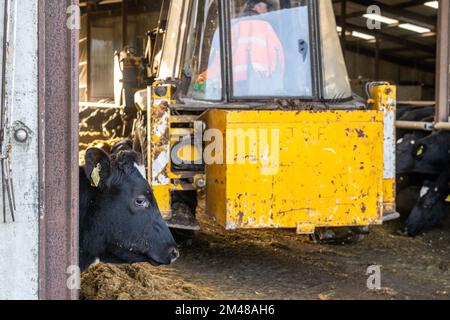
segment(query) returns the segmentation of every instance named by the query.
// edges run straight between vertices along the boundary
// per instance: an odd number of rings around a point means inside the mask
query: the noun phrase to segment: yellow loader
[[[206,213],[228,230],[263,228],[293,228],[300,234],[327,236],[325,231],[340,228],[362,230],[396,216],[395,199],[395,126],[396,88],[387,83],[373,83],[368,85],[369,100],[363,100],[352,93],[338,34],[331,1],[284,0],[262,1],[228,0],[171,0],[163,6],[160,21],[161,27],[151,45],[148,71],[155,72],[153,84],[135,94],[140,115],[134,130],[136,148],[144,153],[149,179],[162,213],[172,228],[195,230],[199,228],[195,218],[198,189],[206,192]]]

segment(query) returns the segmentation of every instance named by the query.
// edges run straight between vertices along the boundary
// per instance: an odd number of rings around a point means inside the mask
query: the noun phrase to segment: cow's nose
[[[178,259],[180,255],[178,249],[176,248],[172,248],[170,251],[170,255],[171,263],[173,263]]]

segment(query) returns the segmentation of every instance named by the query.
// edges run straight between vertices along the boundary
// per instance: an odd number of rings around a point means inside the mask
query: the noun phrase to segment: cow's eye
[[[150,204],[148,200],[145,196],[140,196],[136,198],[134,202],[135,206],[139,208],[147,208],[151,205]]]

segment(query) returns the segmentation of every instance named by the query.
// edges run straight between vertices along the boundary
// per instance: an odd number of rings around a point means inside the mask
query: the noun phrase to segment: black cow
[[[402,121],[411,121],[430,122],[434,122],[434,107],[427,107],[405,106],[400,106],[397,111],[397,120]],[[406,134],[411,133],[411,130],[405,129],[398,129],[396,132],[398,139],[402,138]]]
[[[443,169],[445,169],[450,162],[450,132],[446,131],[441,131],[419,140],[414,150],[415,163],[414,166],[414,172],[429,174],[441,174]]]
[[[428,118],[431,116],[434,116],[435,110],[434,112],[434,108],[430,107],[416,107],[405,112],[401,113],[401,111],[397,112],[397,119],[401,121],[423,121],[423,119]]]
[[[107,263],[130,263],[147,262],[153,265],[167,265],[175,261],[179,255],[176,244],[165,221],[162,217],[151,189],[138,166],[140,157],[137,153],[128,150],[115,152],[109,157],[103,150],[96,148],[92,148],[86,151],[86,164],[84,168],[80,168],[80,265],[83,271],[97,259]]]
[[[397,212],[402,215],[407,216],[410,214],[417,203],[420,195],[421,186],[411,185],[398,190],[396,194],[396,206]]]
[[[402,213],[410,213],[405,223],[404,233],[410,236],[415,236],[424,231],[440,223],[443,217],[448,210],[448,206],[444,200],[449,195],[448,184],[450,177],[448,166],[450,162],[450,133],[445,131],[434,133],[431,135],[421,138],[425,133],[415,132],[405,135],[399,142],[397,146],[397,201],[398,211]]]
[[[424,231],[435,226],[441,222],[444,216],[449,211],[449,206],[446,200],[449,194],[450,168],[446,168],[435,182],[426,181],[421,190],[418,202],[412,210],[411,213],[406,221],[404,231],[410,236],[415,236]]]
[[[397,145],[397,173],[413,172],[427,174],[434,174],[439,175],[441,171],[450,161],[450,132],[445,131],[441,131],[420,139],[420,133],[416,132],[406,135],[401,139]]]
[[[411,111],[417,110],[421,110],[431,108],[427,106],[408,105],[398,105],[396,111],[396,119],[400,120],[405,114]],[[433,109],[432,106],[431,109]],[[416,118],[415,120],[417,120]]]
[[[416,158],[414,152],[416,151],[416,147],[420,142],[423,138],[427,136],[427,132],[423,131],[413,131],[413,132],[406,134],[400,139],[397,141],[396,154],[396,170],[397,174],[400,174],[413,171],[415,163]]]
[[[448,184],[450,177],[448,167],[450,163],[450,132],[436,132],[432,134],[424,131],[397,130],[397,135],[400,139],[397,144],[397,161],[396,165],[397,173],[397,211],[408,216],[404,226],[404,233],[410,236],[414,236],[440,223],[449,207],[445,201],[449,192]],[[403,106],[397,110],[397,120],[434,122],[434,107],[425,107]]]
[[[111,151],[112,154],[116,154],[122,151],[133,151],[133,141],[129,139],[125,139],[125,140],[115,143],[112,148]]]

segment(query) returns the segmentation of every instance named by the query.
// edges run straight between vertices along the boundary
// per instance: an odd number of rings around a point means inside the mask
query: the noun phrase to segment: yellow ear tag
[[[445,202],[450,203],[450,196],[449,194],[445,200]]]
[[[100,162],[94,169],[91,174],[91,179],[94,187],[98,187],[101,179],[100,174],[102,168]]]
[[[424,151],[424,147],[422,145],[417,152],[417,154],[415,155],[419,156],[423,155]]]

